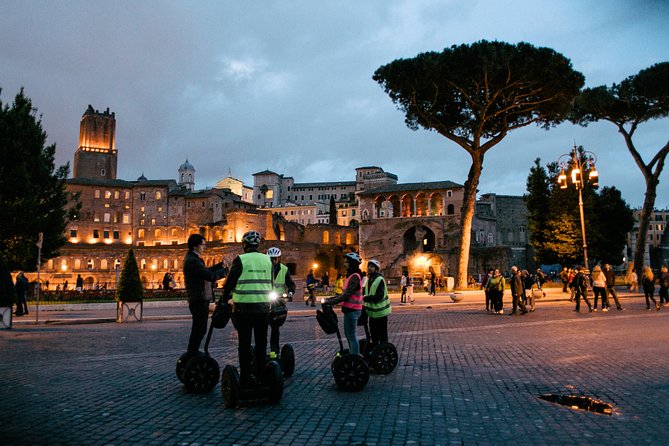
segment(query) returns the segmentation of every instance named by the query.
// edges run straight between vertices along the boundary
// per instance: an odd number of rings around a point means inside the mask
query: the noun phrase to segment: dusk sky
[[[404,117],[372,77],[375,69],[393,60],[484,39],[551,47],[571,60],[574,68],[584,74],[587,87],[616,83],[656,63],[669,60],[669,0],[494,1],[378,0],[360,1],[60,1],[0,0],[0,86],[2,103],[10,103],[22,85],[38,110],[50,143],[57,143],[57,164],[72,163],[78,140],[80,118],[89,104],[101,111],[107,108],[116,113],[116,140],[119,156],[118,179],[134,180],[143,173],[149,179],[176,179],[178,166],[187,159],[196,167],[196,188],[210,187],[230,173],[251,186],[253,173],[267,169],[293,177],[296,182],[353,181],[355,167],[375,165],[398,175],[400,183],[449,180],[463,184],[470,164],[468,155],[454,143],[432,131],[407,129]],[[585,128],[567,123],[548,131],[529,126],[515,131],[486,155],[479,191],[524,195],[526,178],[535,158],[540,157],[543,164],[556,159],[576,143],[597,154],[601,185],[618,187],[631,207],[641,207],[645,187],[643,177],[613,124],[602,122]],[[669,139],[669,117],[639,127],[635,141],[647,162]],[[655,207],[669,209],[669,167],[664,167]]]

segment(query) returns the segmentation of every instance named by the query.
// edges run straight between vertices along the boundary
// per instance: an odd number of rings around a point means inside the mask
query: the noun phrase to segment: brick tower
[[[117,167],[117,151],[115,145],[115,112],[109,112],[109,107],[104,113],[94,110],[90,104],[81,119],[80,130],[79,146],[74,156],[73,178],[102,179],[116,179]]]

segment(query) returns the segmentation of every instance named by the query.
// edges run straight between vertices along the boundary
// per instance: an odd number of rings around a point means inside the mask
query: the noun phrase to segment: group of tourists
[[[512,296],[512,307],[511,316],[520,315],[535,311],[535,305],[534,288],[543,294],[542,286],[545,281],[545,276],[539,269],[536,275],[532,276],[527,270],[521,270],[516,266],[512,266],[509,283]],[[499,269],[490,268],[486,274],[482,277],[481,287],[484,291],[485,295],[485,310],[494,314],[504,314],[503,303],[503,296],[507,280],[501,273]]]
[[[244,252],[234,259],[226,278],[217,306],[230,312],[233,325],[238,333],[238,353],[240,369],[240,385],[245,388],[251,388],[257,385],[267,354],[267,329],[271,326],[270,345],[270,358],[279,354],[279,324],[272,324],[270,293],[276,293],[280,302],[285,306],[283,299],[291,299],[295,291],[295,285],[286,266],[281,263],[281,250],[276,247],[269,248],[266,254],[259,252],[261,237],[257,231],[249,231],[242,236],[242,248]],[[356,252],[345,254],[346,268],[345,278],[340,274],[334,286],[335,296],[322,300],[325,305],[340,304],[344,318],[344,330],[350,353],[360,354],[356,332],[358,320],[363,310],[368,314],[371,343],[388,342],[388,319],[391,309],[385,278],[380,274],[381,264],[373,258],[367,264],[367,276],[364,281],[360,267],[363,260]],[[196,233],[188,238],[188,250],[184,263],[184,274],[192,322],[187,354],[195,356],[206,333],[209,304],[213,301],[211,284],[225,276],[226,270],[221,263],[207,268],[201,256],[206,245],[205,239]],[[252,338],[255,344],[255,361],[252,360]],[[313,304],[314,298],[309,293],[308,302]]]

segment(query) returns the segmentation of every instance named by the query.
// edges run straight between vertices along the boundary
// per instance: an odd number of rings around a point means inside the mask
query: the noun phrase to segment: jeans
[[[606,288],[607,295],[610,294],[613,298],[615,302],[617,310],[623,309],[619,301],[617,293],[614,287],[612,286]]]
[[[192,316],[192,323],[191,332],[188,345],[187,352],[192,355],[198,352],[202,340],[207,330],[207,322],[209,310],[209,301],[197,301],[189,303],[189,309]]]
[[[608,302],[607,295],[605,287],[599,287],[595,286],[593,287],[594,299],[594,309],[597,309],[598,299],[601,295],[601,305],[602,309],[607,308],[609,307]]]
[[[580,310],[580,304],[581,296],[591,311],[592,307],[590,301],[587,296],[587,290],[584,292],[580,292],[582,291],[577,289],[576,291],[575,289],[575,298],[576,306],[575,310],[578,311]]]
[[[349,348],[349,353],[354,354],[359,354],[359,345],[356,333],[357,327],[357,322],[361,314],[361,310],[355,310],[344,313],[344,330],[347,340]]]

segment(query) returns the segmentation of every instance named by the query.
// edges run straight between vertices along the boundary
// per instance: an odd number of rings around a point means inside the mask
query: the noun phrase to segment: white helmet
[[[372,259],[367,263],[372,264],[377,268],[378,272],[379,271],[381,270],[381,266],[379,261],[375,259]]]
[[[358,253],[354,252],[348,252],[344,257],[350,261],[352,261],[358,264],[362,263],[362,259]]]
[[[252,230],[245,233],[242,238],[242,241],[248,244],[253,245],[258,245],[260,244],[260,240],[261,238],[259,233],[255,231]]]
[[[281,257],[282,254],[280,249],[277,247],[272,247],[267,250],[267,255],[270,257]]]

